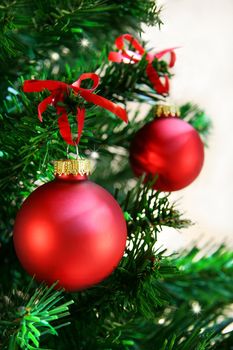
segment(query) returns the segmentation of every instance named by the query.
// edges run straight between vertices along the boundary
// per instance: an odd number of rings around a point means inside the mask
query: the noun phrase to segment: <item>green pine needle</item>
[[[57,329],[70,324],[70,322],[62,323],[64,324],[56,323],[54,326],[53,322],[69,315],[69,306],[74,303],[73,300],[68,301],[62,304],[61,301],[64,297],[61,290],[54,290],[56,283],[50,287],[42,286],[37,289],[29,300],[24,306],[20,306],[16,312],[17,318],[8,323],[8,333],[10,337],[9,350],[13,350],[16,349],[16,343],[22,350],[31,350],[35,349],[40,350],[41,337],[45,334],[58,335]],[[0,327],[7,323],[0,319]],[[14,334],[11,334],[12,330]]]

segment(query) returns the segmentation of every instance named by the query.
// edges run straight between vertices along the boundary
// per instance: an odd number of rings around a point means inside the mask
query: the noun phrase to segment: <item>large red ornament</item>
[[[49,284],[59,280],[58,286],[63,287],[69,291],[74,291],[89,287],[101,281],[114,271],[123,255],[126,243],[127,232],[126,223],[121,208],[113,197],[104,189],[98,185],[88,180],[86,175],[70,175],[57,176],[54,180],[39,187],[26,199],[17,215],[14,230],[14,244],[17,255],[22,265],[29,274],[34,275],[40,281],[44,281]]]
[[[147,124],[137,132],[131,144],[130,151],[130,160],[132,168],[136,176],[140,176],[144,173],[147,174],[146,179],[153,177],[157,174],[158,178],[153,187],[156,189],[169,192],[179,190],[193,182],[200,172],[204,161],[204,147],[199,135],[195,129],[189,124],[183,120],[176,117],[157,117],[151,122]]]

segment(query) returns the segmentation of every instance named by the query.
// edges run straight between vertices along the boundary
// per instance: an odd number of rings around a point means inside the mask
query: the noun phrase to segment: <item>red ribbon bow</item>
[[[170,54],[170,59],[168,65],[170,68],[174,66],[176,59],[176,55],[174,51],[175,48],[171,48],[155,53],[147,53],[145,49],[141,45],[132,35],[128,34],[124,34],[120,36],[114,41],[116,46],[119,51],[117,52],[110,52],[108,58],[111,61],[119,63],[123,62],[126,63],[138,63],[146,53],[146,59],[148,62],[146,69],[146,73],[154,88],[158,94],[167,94],[169,91],[169,79],[168,75],[163,75],[164,83],[158,73],[153,66],[152,62],[156,57],[159,61],[165,54]],[[124,40],[128,41],[135,49],[137,51],[133,51],[125,49]]]
[[[51,95],[44,99],[38,106],[38,118],[42,123],[42,115],[49,105],[53,105],[56,109],[58,116],[59,114],[58,122],[60,134],[66,143],[72,145],[76,145],[79,143],[84,124],[85,114],[85,108],[77,108],[77,113],[76,118],[78,126],[78,135],[75,141],[73,140],[70,125],[68,119],[66,108],[57,104],[60,102],[64,102],[65,96],[69,93],[69,89],[73,90],[75,94],[78,94],[83,97],[86,101],[102,107],[108,110],[116,115],[125,122],[128,122],[126,110],[114,103],[103,97],[93,93],[99,84],[99,76],[94,73],[85,73],[80,76],[78,80],[71,84],[67,84],[63,82],[50,80],[27,80],[24,82],[23,89],[24,92],[39,92],[47,88],[51,93]],[[81,88],[81,82],[87,79],[91,79],[94,83],[90,89]]]

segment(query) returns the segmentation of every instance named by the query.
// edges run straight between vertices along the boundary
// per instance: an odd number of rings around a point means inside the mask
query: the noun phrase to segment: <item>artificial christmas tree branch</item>
[[[147,61],[144,56],[137,64],[112,63],[108,61],[108,53],[114,49],[114,40],[125,31],[138,39],[142,31],[142,24],[160,25],[159,9],[155,1],[124,0],[48,1],[6,0],[0,6],[0,37],[2,44],[1,58],[0,151],[1,166],[0,170],[1,206],[0,226],[1,230],[0,241],[0,336],[2,349],[36,349],[79,350],[123,350],[193,350],[202,349],[230,350],[233,333],[226,328],[232,321],[227,309],[232,302],[232,255],[226,246],[202,255],[198,248],[167,256],[165,250],[158,250],[156,245],[158,232],[162,233],[163,227],[186,228],[191,224],[170,200],[170,196],[151,189],[151,184],[144,184],[145,177],[138,181],[133,177],[128,158],[129,146],[136,132],[154,118],[154,106],[166,100],[166,96],[158,93],[151,83],[146,72]],[[86,118],[82,138],[79,145],[79,155],[91,156],[95,169],[92,179],[112,193],[121,205],[128,227],[128,240],[125,254],[118,267],[111,276],[96,286],[71,294],[49,289],[46,297],[46,290],[35,282],[27,292],[22,292],[22,285],[27,285],[31,279],[19,265],[12,243],[12,231],[16,214],[23,201],[37,187],[53,179],[51,160],[76,157],[76,149],[63,143],[57,128],[57,112],[51,105],[43,116],[43,125],[37,118],[37,105],[49,95],[48,91],[27,95],[22,92],[23,81],[28,79],[59,80],[68,84],[74,82],[83,72],[97,72],[102,77],[97,93],[128,109],[130,116],[130,125],[123,125],[111,114],[82,101],[72,93],[63,101],[68,113],[72,132],[76,134],[77,126],[72,116],[81,102],[86,107]],[[204,112],[195,104],[186,104],[181,107],[181,118],[189,122],[199,133],[206,144],[211,122]],[[166,61],[154,59],[153,67],[161,77],[168,76],[170,80],[174,72],[170,70]],[[128,100],[147,104],[149,111],[142,119],[140,110],[132,111]],[[59,318],[66,315],[72,299],[74,301],[67,319]],[[28,319],[30,299],[30,311],[36,319]]]
[[[17,292],[16,299],[21,299],[21,305],[14,304],[14,297],[10,296],[4,299],[8,305],[7,309],[2,310],[0,321],[0,328],[5,336],[1,343],[2,349],[7,349],[12,350],[19,349],[26,349],[30,350],[39,349],[40,339],[46,334],[58,335],[56,328],[57,329],[70,324],[70,322],[62,323],[56,325],[50,324],[60,319],[69,315],[69,307],[73,302],[72,300],[61,304],[61,300],[64,298],[61,291],[53,291],[54,286],[53,284],[50,288],[41,286],[41,287],[35,290],[35,292],[29,300],[30,285],[26,291]],[[9,321],[4,320],[5,316]],[[7,345],[9,341],[9,347]]]

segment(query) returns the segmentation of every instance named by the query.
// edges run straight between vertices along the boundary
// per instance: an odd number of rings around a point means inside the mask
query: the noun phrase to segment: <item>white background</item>
[[[179,233],[172,230],[166,230],[161,233],[159,242],[172,249],[177,249],[194,241],[201,245],[209,243],[225,242],[233,247],[233,113],[233,0],[161,0],[157,3],[164,6],[161,16],[164,23],[160,29],[151,27],[145,28],[144,40],[148,41],[147,48],[153,48],[157,50],[170,47],[181,46],[177,51],[177,61],[174,70],[175,75],[172,80],[171,93],[172,99],[179,104],[191,101],[203,107],[212,120],[214,125],[209,142],[209,147],[205,153],[205,162],[204,167],[198,179],[186,189],[172,194],[172,199],[179,199],[179,207],[196,225]]]

